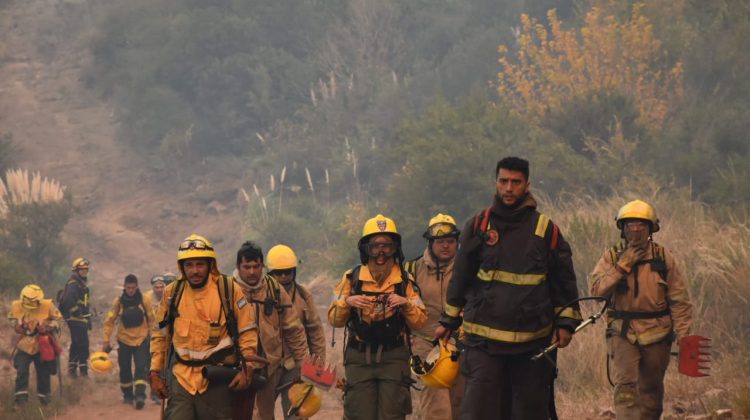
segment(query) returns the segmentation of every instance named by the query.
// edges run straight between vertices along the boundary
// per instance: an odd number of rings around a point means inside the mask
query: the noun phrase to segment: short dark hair
[[[124,284],[138,284],[138,280],[136,276],[133,274],[129,274],[125,277],[124,282]]]
[[[236,265],[238,266],[243,262],[243,257],[245,262],[257,261],[263,264],[263,252],[260,246],[251,241],[245,241],[241,246],[237,252]]]
[[[495,176],[496,178],[499,174],[500,169],[504,169],[523,173],[528,182],[529,176],[529,164],[528,160],[516,157],[506,157],[501,160],[497,162],[496,168],[496,172]]]

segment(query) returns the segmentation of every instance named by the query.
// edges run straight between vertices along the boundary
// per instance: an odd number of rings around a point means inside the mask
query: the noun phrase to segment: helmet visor
[[[26,309],[35,309],[39,307],[41,302],[37,299],[33,298],[29,298],[23,295],[22,300],[22,306]]]
[[[395,242],[391,241],[386,242],[372,242],[366,244],[366,248],[367,252],[370,257],[376,257],[381,256],[390,257],[394,256],[397,250],[397,246]]]
[[[179,247],[179,251],[186,251],[191,249],[200,250],[205,250],[214,251],[213,247],[209,246],[204,241],[197,239],[192,240],[187,240],[182,242]]]
[[[457,232],[456,226],[452,224],[446,223],[438,223],[433,225],[428,228],[428,235],[433,238],[438,238],[451,235],[455,235]]]

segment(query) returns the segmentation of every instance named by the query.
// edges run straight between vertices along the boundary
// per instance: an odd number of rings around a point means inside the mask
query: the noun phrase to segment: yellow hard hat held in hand
[[[94,372],[103,374],[111,372],[114,366],[113,362],[112,362],[107,353],[101,351],[92,353],[89,359],[89,366]]]
[[[321,392],[313,385],[306,383],[296,383],[289,388],[288,392],[288,396],[291,403],[291,406],[287,415],[302,418],[307,418],[312,416],[318,412],[321,408],[322,396]]]
[[[458,351],[456,347],[451,341],[443,345],[442,343],[438,343],[423,360],[418,356],[412,356],[410,360],[410,367],[412,372],[429,388],[451,388],[457,377],[459,372]]]

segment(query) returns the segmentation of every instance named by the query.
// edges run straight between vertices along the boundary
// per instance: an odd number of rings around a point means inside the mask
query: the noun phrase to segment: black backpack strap
[[[236,316],[233,307],[235,290],[236,286],[233,279],[229,279],[226,275],[222,274],[220,280],[222,284],[219,288],[219,292],[221,300],[222,310],[226,319],[228,332],[232,338],[235,354],[244,372],[246,369],[246,363],[241,353],[239,340],[240,340]],[[257,318],[255,322],[260,322]]]
[[[186,279],[181,279],[176,282],[171,294],[168,298],[169,304],[167,312],[162,320],[158,322],[159,330],[169,326],[169,335],[172,336],[173,331],[172,331],[175,318],[179,316],[177,308],[181,299],[183,290],[185,285]]]

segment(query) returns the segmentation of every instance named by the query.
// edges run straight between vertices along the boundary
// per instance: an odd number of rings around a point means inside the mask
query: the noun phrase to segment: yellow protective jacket
[[[620,273],[615,264],[623,245],[606,250],[598,262],[591,276],[591,295],[611,297],[610,311],[607,316],[610,334],[621,335],[623,322],[630,323],[625,335],[631,343],[646,345],[664,340],[674,328],[679,338],[689,335],[692,319],[692,306],[683,276],[672,255],[669,251],[652,241],[644,258],[629,274]],[[663,312],[663,315],[644,319],[633,319],[625,321],[613,311],[626,312]],[[658,260],[662,260],[666,265],[666,273],[659,274]]]
[[[144,312],[144,322],[139,326],[131,328],[126,328],[121,324],[120,319],[123,309],[121,304],[120,297],[115,298],[111,308],[107,315],[103,325],[103,343],[110,343],[112,333],[115,326],[117,326],[117,333],[116,335],[117,341],[129,346],[136,347],[142,344],[149,336],[150,332],[154,325],[154,318],[152,310],[152,304],[150,295],[143,294],[143,303],[141,308]]]
[[[60,325],[62,318],[60,311],[56,308],[51,299],[43,299],[40,304],[39,308],[30,310],[23,308],[21,300],[16,300],[11,303],[11,310],[8,316],[14,329],[18,325],[24,325],[26,330],[30,335],[23,335],[18,342],[16,349],[30,355],[36,355],[39,351],[38,342],[36,334],[39,325],[43,325],[49,331],[59,331]]]
[[[296,283],[291,283],[288,285],[283,286],[291,298],[292,304],[304,327],[305,333],[310,354],[315,360],[326,361],[326,352],[325,348],[326,342],[323,326],[311,293],[303,286]],[[290,364],[290,360],[292,353],[288,347],[288,343],[284,341],[284,353],[286,357],[284,362],[285,366]]]
[[[284,361],[284,368],[291,369],[299,365],[308,353],[307,341],[304,328],[299,314],[294,307],[290,298],[285,289],[278,284],[274,279],[266,275],[253,287],[241,281],[236,269],[233,275],[242,289],[254,316],[258,321],[260,337],[259,350],[259,355],[269,360],[267,372],[270,376]],[[268,308],[271,313],[266,313],[266,299],[273,303]]]
[[[346,298],[352,295],[352,282],[349,278],[353,270],[349,270],[343,274],[342,280],[334,290],[333,300],[329,307],[328,314],[328,322],[335,327],[342,327],[346,325],[352,316],[352,309],[346,302]],[[387,294],[396,293],[397,285],[403,282],[401,270],[398,264],[394,264],[390,274],[381,284],[377,283],[366,265],[362,265],[359,271],[359,280],[361,284],[362,293],[371,295],[378,294]],[[411,281],[406,285],[405,292],[407,303],[399,309],[407,326],[412,330],[419,330],[427,320],[427,314],[424,304]],[[358,318],[369,324],[379,319],[381,312],[385,319],[395,316],[396,311],[380,312],[378,306],[374,304],[369,310],[356,309]],[[375,301],[375,296],[370,297]]]
[[[221,275],[211,273],[206,285],[195,290],[185,283],[180,297],[174,296],[177,301],[177,314],[173,324],[173,332],[171,338],[169,327],[159,328],[158,322],[164,320],[169,308],[169,302],[178,283],[188,281],[181,279],[167,286],[157,312],[157,325],[152,332],[151,343],[151,371],[160,371],[164,368],[167,350],[171,341],[176,356],[186,361],[212,363],[207,360],[215,354],[229,353],[220,363],[235,366],[238,362],[232,347],[234,343],[227,328],[226,315],[223,314],[219,287],[222,283]],[[247,359],[257,354],[258,332],[254,313],[236,283],[229,277],[230,294],[239,334],[239,346],[242,356]],[[202,366],[189,366],[178,361],[174,365],[172,372],[182,387],[192,395],[205,392],[209,384],[202,374]],[[214,330],[218,332],[216,344],[211,343],[212,324],[217,325]]]
[[[448,285],[451,279],[453,272],[453,259],[448,263],[440,263],[440,276],[438,276],[437,266],[431,253],[427,248],[424,252],[421,258],[409,262],[408,270],[414,277],[415,281],[419,287],[421,298],[424,303],[427,315],[427,320],[421,328],[412,332],[416,335],[432,340],[435,331],[439,324],[439,320],[444,308]]]

